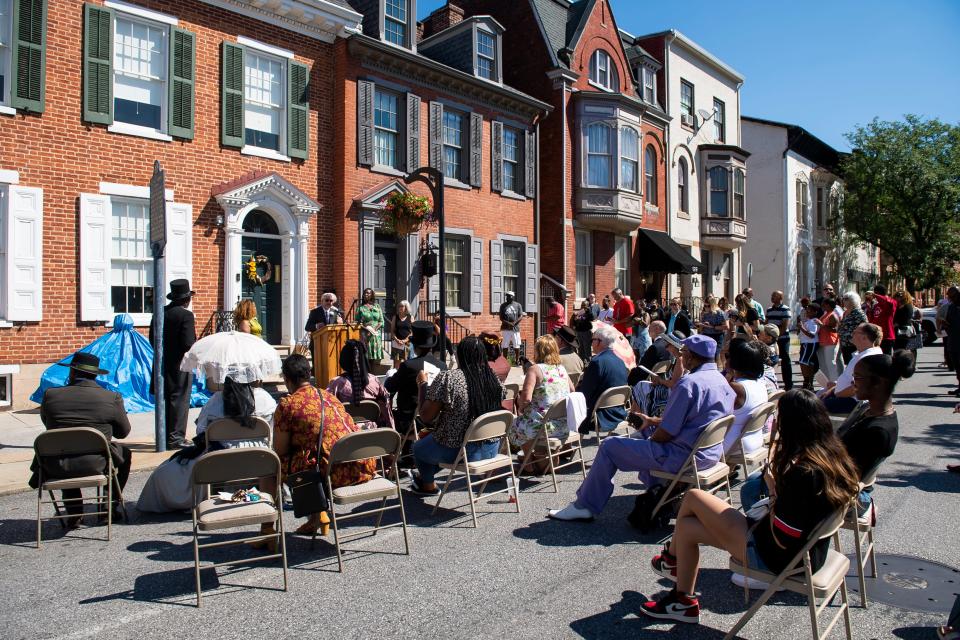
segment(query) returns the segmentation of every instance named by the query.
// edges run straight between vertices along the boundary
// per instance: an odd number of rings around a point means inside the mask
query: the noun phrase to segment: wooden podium
[[[325,389],[331,380],[340,375],[339,355],[345,343],[349,340],[360,340],[360,329],[358,325],[343,324],[323,325],[311,334],[311,338],[313,346],[313,361],[314,373],[317,387]]]

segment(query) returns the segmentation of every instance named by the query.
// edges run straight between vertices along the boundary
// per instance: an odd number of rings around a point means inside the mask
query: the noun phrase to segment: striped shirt
[[[781,328],[781,338],[788,337],[782,330],[783,322],[786,322],[788,327],[792,316],[790,308],[781,303],[780,305],[772,306],[766,310],[766,314],[767,322]]]

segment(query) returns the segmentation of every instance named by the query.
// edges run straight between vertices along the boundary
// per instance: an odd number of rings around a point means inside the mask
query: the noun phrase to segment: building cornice
[[[289,30],[330,44],[338,37],[346,37],[359,30],[363,16],[355,11],[325,0],[274,0],[268,3],[261,0],[202,0],[204,3]]]
[[[529,120],[545,115],[553,110],[550,105],[506,86],[494,84],[412,52],[388,44],[361,34],[353,34],[348,41],[349,54],[360,60],[361,65],[366,69],[387,74],[394,78],[402,78],[407,82],[429,88],[443,94],[457,96],[466,101],[483,104],[495,110],[506,110]]]

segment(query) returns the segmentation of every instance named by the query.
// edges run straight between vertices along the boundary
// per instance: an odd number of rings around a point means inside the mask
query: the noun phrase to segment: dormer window
[[[601,88],[613,92],[619,92],[619,76],[613,61],[608,53],[602,49],[598,49],[592,54],[590,65],[590,81]]]
[[[649,104],[657,104],[656,93],[656,72],[650,68],[645,66],[640,68],[643,96],[643,100]]]
[[[494,35],[481,29],[476,29],[476,76],[493,81],[499,81],[499,76],[497,69],[496,40]]]
[[[407,36],[408,26],[407,22],[408,10],[408,0],[384,0],[385,5],[384,18],[384,36],[385,40],[393,44],[403,47],[407,47]]]

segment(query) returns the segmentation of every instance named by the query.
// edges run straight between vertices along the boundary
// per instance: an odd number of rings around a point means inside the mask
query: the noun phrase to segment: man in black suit
[[[666,326],[664,322],[660,320],[654,320],[650,325],[648,330],[649,334],[653,341],[651,345],[642,355],[637,367],[630,372],[628,383],[633,387],[637,382],[648,379],[648,374],[642,371],[639,367],[641,365],[649,369],[653,369],[656,364],[662,361],[672,359],[667,349],[667,343],[662,335],[666,332]]]
[[[397,408],[394,413],[398,432],[405,433],[413,421],[418,407],[419,397],[418,377],[421,372],[425,372],[429,385],[438,372],[447,369],[446,364],[431,353],[438,340],[434,324],[428,321],[417,321],[412,324],[410,341],[415,351],[415,357],[405,361],[394,374],[386,380],[385,387],[392,396],[397,396]]]
[[[337,308],[337,296],[329,291],[321,295],[320,305],[310,311],[305,326],[305,331],[311,333],[315,331],[323,326],[331,324],[337,324],[342,322],[342,311]]]
[[[177,279],[170,282],[171,292],[166,296],[171,302],[165,307],[163,334],[163,366],[166,436],[168,449],[178,449],[187,446],[186,429],[194,376],[192,372],[180,372],[180,365],[184,355],[196,341],[195,319],[193,312],[189,308],[195,292],[191,290],[189,281],[185,279]],[[150,342],[154,340],[154,326],[151,322],[150,333]]]
[[[129,448],[113,441],[112,438],[125,438],[130,432],[131,428],[120,394],[106,390],[95,382],[95,377],[108,373],[100,368],[98,356],[78,351],[67,366],[71,369],[67,386],[46,389],[40,408],[41,419],[47,430],[81,426],[92,427],[102,432],[110,443],[110,454],[116,469],[120,491],[124,487],[130,471],[131,453]],[[43,475],[44,479],[61,479],[106,473],[106,459],[103,455],[91,454],[59,458],[43,458]],[[81,489],[63,489],[62,494],[65,510],[73,516],[64,522],[69,529],[78,525],[83,513],[82,494]],[[40,480],[38,473],[40,461],[35,458],[31,467],[33,474],[28,484],[37,489]],[[115,493],[115,513],[118,500]]]

